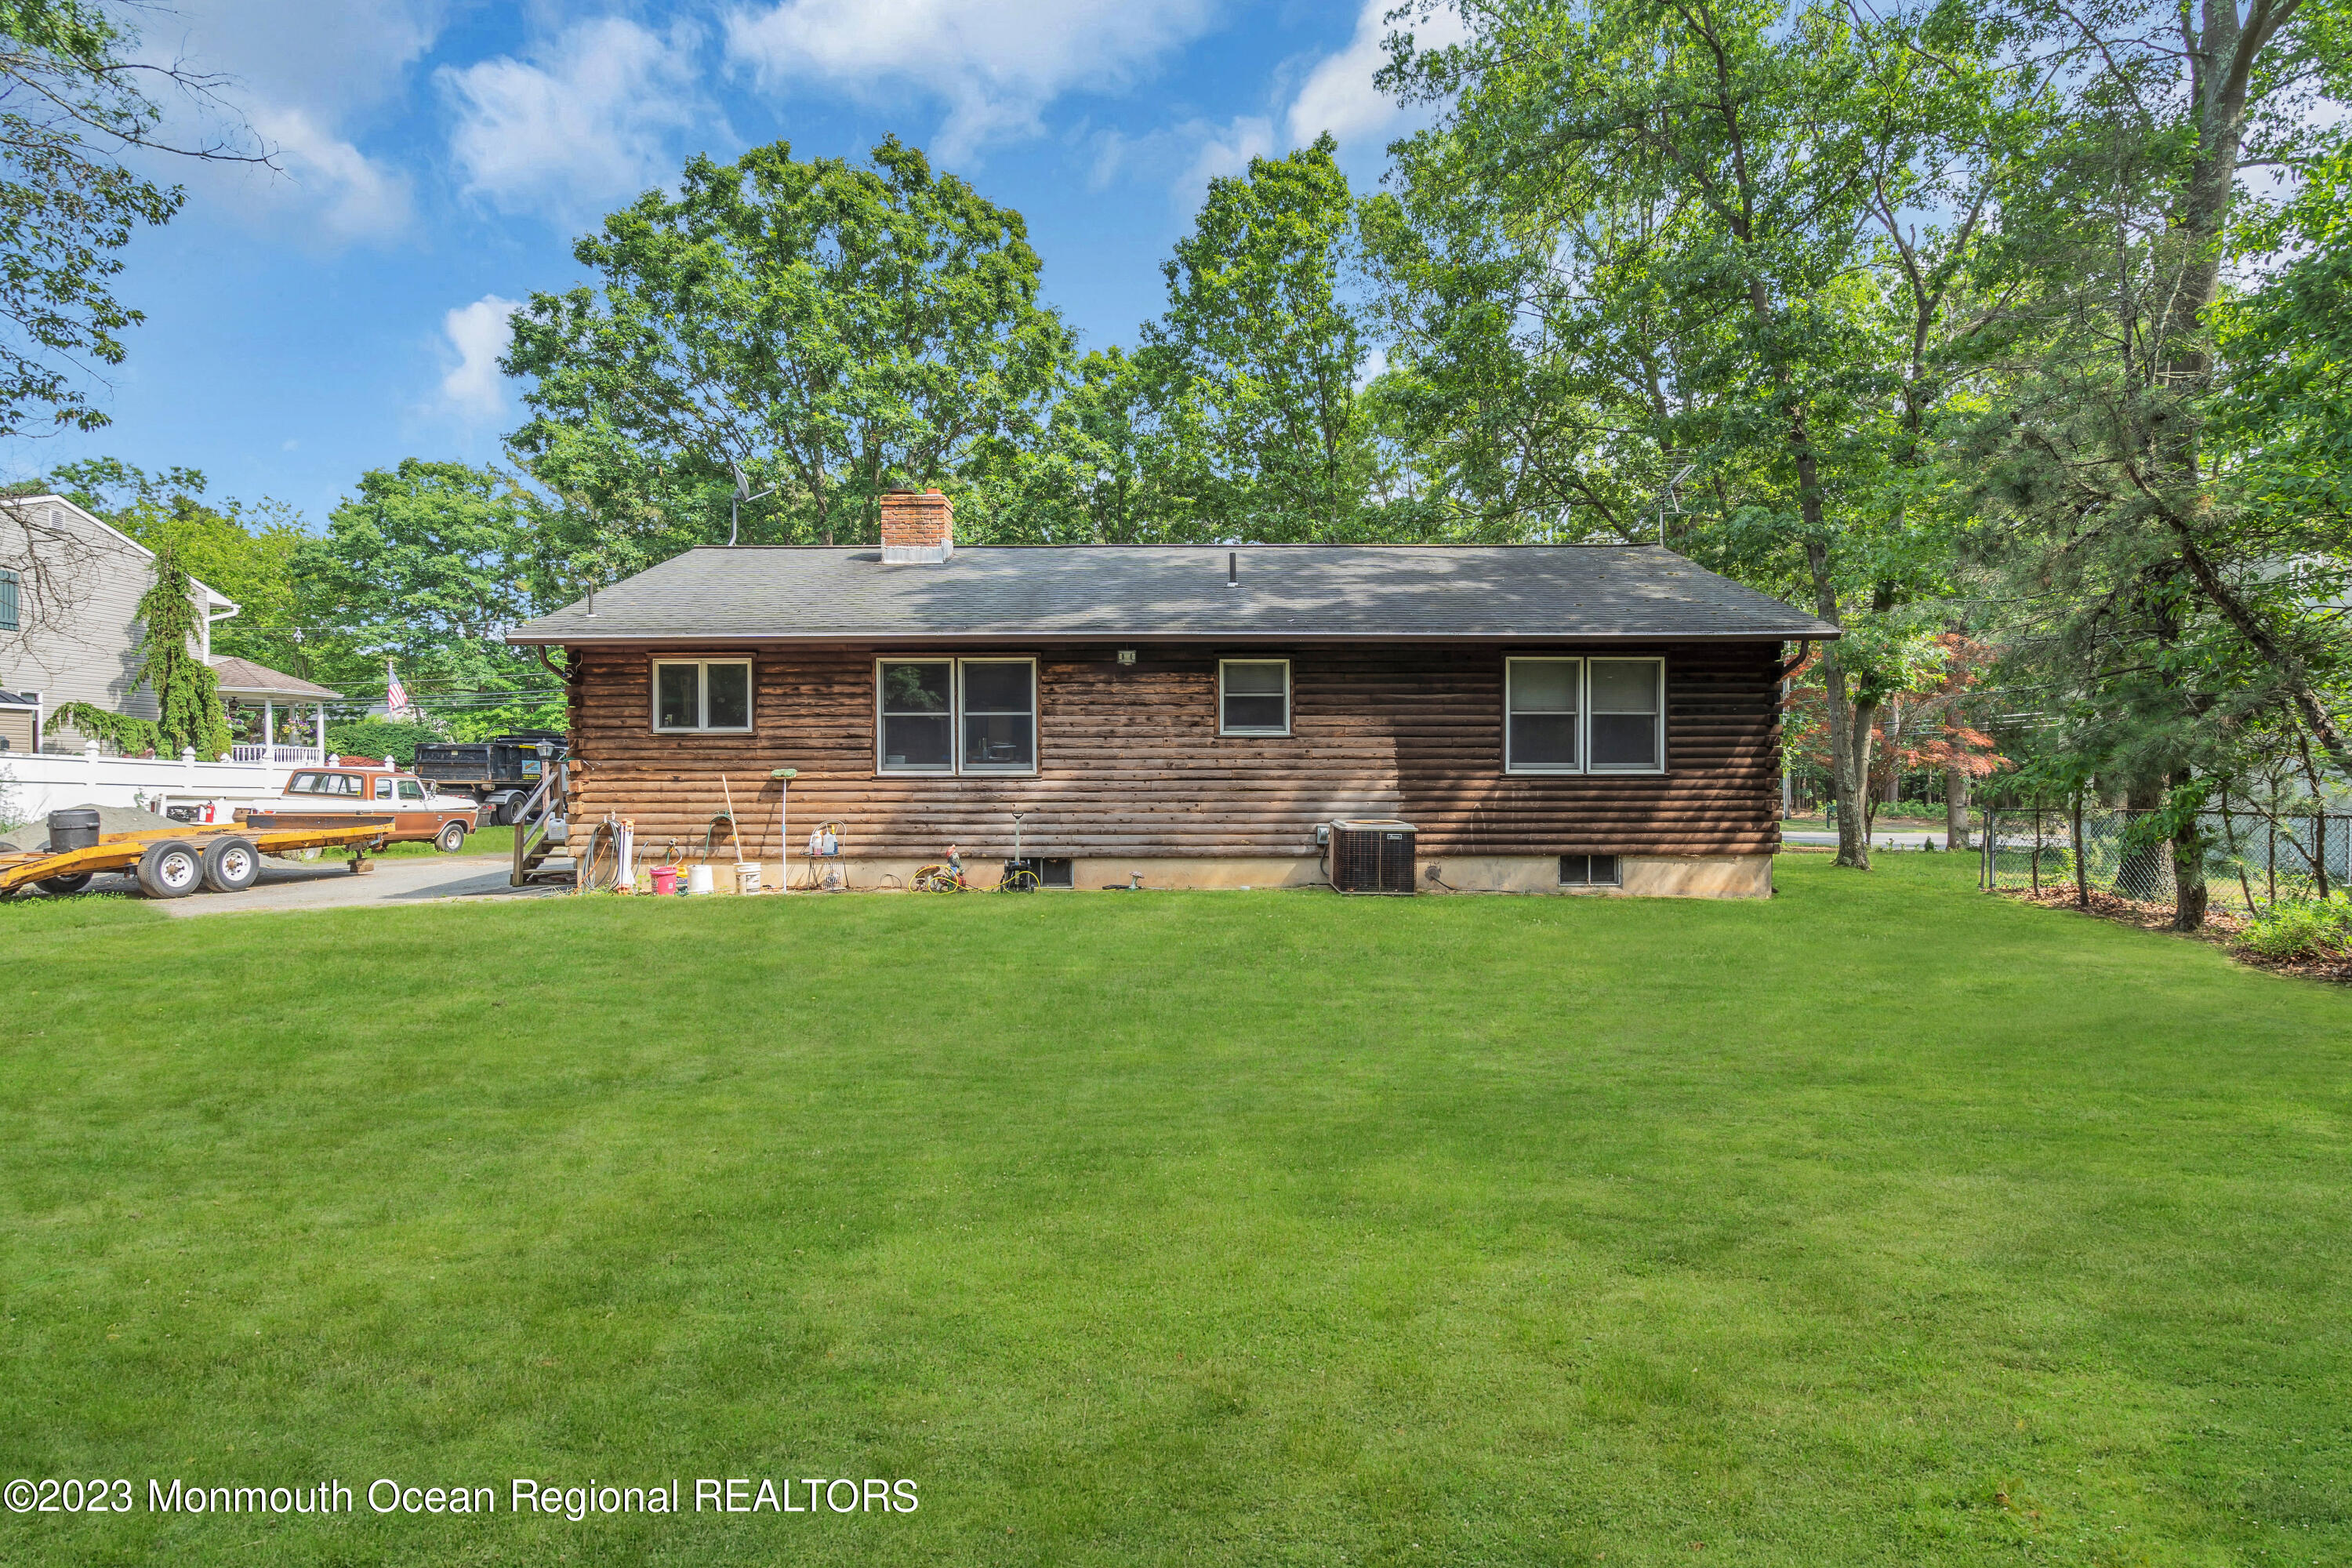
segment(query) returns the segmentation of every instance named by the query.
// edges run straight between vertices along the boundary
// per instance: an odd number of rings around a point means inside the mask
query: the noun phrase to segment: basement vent
[[[1390,820],[1341,820],[1330,824],[1330,884],[1338,892],[1414,895],[1416,828],[1411,824]]]
[[[1561,855],[1559,858],[1559,881],[1560,886],[1622,886],[1621,860],[1617,855]]]
[[[1045,858],[1039,863],[1041,885],[1046,889],[1071,889],[1075,887],[1074,860],[1068,858]]]

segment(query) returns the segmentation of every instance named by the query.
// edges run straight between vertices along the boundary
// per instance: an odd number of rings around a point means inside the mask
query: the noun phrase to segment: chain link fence
[[[1988,809],[1981,815],[1980,886],[1991,890],[2079,889],[2149,904],[2171,905],[2177,893],[2170,838],[2146,811],[2021,807]],[[2352,813],[2268,814],[2252,810],[2200,812],[2199,827],[2207,846],[2204,867],[2210,906],[2256,914],[2280,902],[2309,900],[2352,885]]]

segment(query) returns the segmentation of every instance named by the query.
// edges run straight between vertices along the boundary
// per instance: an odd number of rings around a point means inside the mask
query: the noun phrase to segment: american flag
[[[394,720],[413,720],[415,716],[414,707],[404,688],[399,679],[393,663],[387,660],[388,685],[387,700],[388,717]]]

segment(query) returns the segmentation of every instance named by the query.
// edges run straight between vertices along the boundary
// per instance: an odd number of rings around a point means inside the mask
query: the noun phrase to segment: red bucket
[[[677,868],[674,867],[661,866],[651,868],[652,890],[656,895],[673,895],[677,890]]]

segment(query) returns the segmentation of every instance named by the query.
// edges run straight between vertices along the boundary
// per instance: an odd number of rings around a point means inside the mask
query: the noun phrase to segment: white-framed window
[[[1654,773],[1664,772],[1664,659],[1658,658],[1607,658],[1510,657],[1505,662],[1505,772],[1522,774]]]
[[[958,660],[961,745],[959,771],[968,773],[1025,773],[1036,771],[1036,661],[1027,658],[966,658]]]
[[[656,660],[653,666],[653,729],[658,732],[721,733],[750,733],[752,728],[752,665],[749,659],[730,660]]]
[[[954,660],[941,658],[887,660],[877,662],[877,763],[880,772],[948,773],[954,772]]]
[[[1575,773],[1582,771],[1580,702],[1583,660],[1572,658],[1510,658],[1506,660],[1505,769],[1511,773]]]
[[[1588,751],[1590,770],[1595,773],[1655,773],[1664,771],[1664,659],[1655,658],[1591,658],[1587,666]]]
[[[1219,661],[1219,735],[1225,736],[1287,737],[1291,729],[1291,668],[1288,659],[1234,659]]]
[[[21,580],[19,573],[13,569],[0,568],[0,631],[16,631],[20,629],[20,596]]]
[[[1038,764],[1038,711],[1036,660],[1028,657],[877,658],[877,768],[878,773],[979,775],[1034,773]]]

